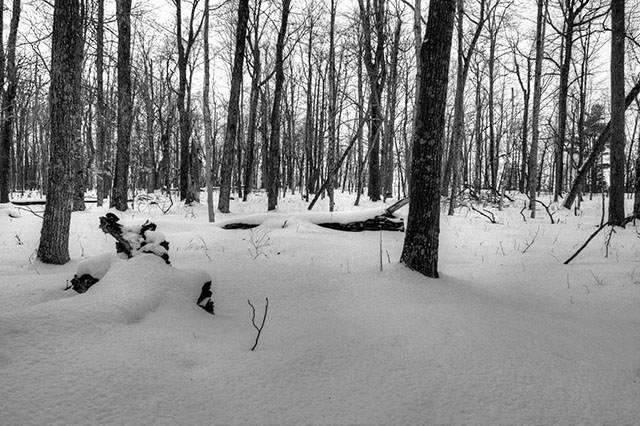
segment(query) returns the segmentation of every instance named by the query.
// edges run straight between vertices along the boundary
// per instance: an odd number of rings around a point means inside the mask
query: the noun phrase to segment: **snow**
[[[142,254],[125,261],[114,254],[114,239],[98,230],[98,218],[107,211],[93,206],[72,216],[70,243],[72,262],[63,266],[44,265],[34,259],[42,220],[26,212],[19,218],[0,216],[0,425],[176,425],[226,424],[231,425],[337,425],[636,424],[640,416],[640,243],[635,226],[614,232],[607,252],[603,230],[570,265],[562,264],[600,224],[600,201],[585,202],[580,216],[560,209],[553,226],[543,210],[525,222],[520,215],[522,200],[496,214],[497,225],[465,207],[441,221],[440,279],[428,279],[398,264],[404,234],[392,232],[346,233],[316,226],[328,215],[324,201],[310,214],[297,195],[282,201],[280,213],[258,213],[266,209],[266,198],[257,193],[246,203],[232,204],[232,215],[217,214],[218,224],[207,224],[206,206],[175,207],[170,213],[126,211],[122,219],[140,224],[150,218],[170,244],[171,267],[155,255]],[[103,269],[103,278],[83,295],[63,290],[76,271]],[[352,207],[353,197],[342,193],[335,216],[365,217],[368,208],[384,210],[383,203]],[[211,278],[216,315],[210,315],[195,304],[203,283]],[[267,296],[270,308],[257,349],[250,352],[255,336],[248,299],[256,306],[256,320],[261,320]],[[231,220],[262,224],[253,230],[223,230],[220,224]]]

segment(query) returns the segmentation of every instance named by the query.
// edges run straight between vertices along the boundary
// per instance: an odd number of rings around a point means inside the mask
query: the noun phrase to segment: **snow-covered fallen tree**
[[[397,212],[409,203],[409,198],[405,198],[387,207],[382,207],[358,211],[338,212],[307,212],[287,214],[269,213],[255,214],[227,220],[218,224],[224,229],[250,229],[262,225],[266,220],[271,222],[278,217],[282,222],[284,227],[289,220],[300,220],[312,223],[322,227],[344,231],[355,232],[372,230],[377,231],[381,230],[392,231],[404,231],[404,220]]]
[[[81,261],[78,265],[74,277],[70,280],[72,289],[79,293],[85,293],[96,283],[110,277],[111,272],[115,269],[127,270],[140,264],[135,259],[142,256],[147,257],[152,255],[163,260],[164,264],[172,273],[168,276],[179,275],[181,271],[170,266],[168,250],[169,246],[163,233],[156,231],[157,226],[153,223],[148,221],[141,223],[131,223],[121,222],[115,214],[109,213],[100,218],[100,230],[116,238],[116,253],[104,253]],[[214,303],[212,298],[211,277],[205,272],[198,273],[203,277],[200,295],[195,302],[209,313],[214,313]],[[178,279],[175,284],[180,286],[183,279]],[[131,270],[131,274],[138,271]]]

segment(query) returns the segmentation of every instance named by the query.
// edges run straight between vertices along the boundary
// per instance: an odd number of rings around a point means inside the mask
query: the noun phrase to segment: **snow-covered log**
[[[266,221],[272,221],[279,217],[284,225],[291,219],[309,222],[325,228],[351,232],[384,230],[391,231],[404,231],[404,219],[398,214],[399,210],[409,203],[409,198],[405,198],[387,207],[383,207],[358,211],[340,212],[309,212],[294,214],[279,214],[275,213],[255,214],[225,221],[218,224],[224,229],[250,229],[261,225]]]

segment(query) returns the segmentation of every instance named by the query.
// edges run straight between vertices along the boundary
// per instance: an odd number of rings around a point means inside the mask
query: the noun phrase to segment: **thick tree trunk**
[[[625,218],[624,204],[625,184],[624,175],[625,165],[625,91],[624,68],[625,60],[624,56],[625,36],[625,0],[611,0],[611,18],[612,30],[610,71],[611,75],[611,135],[610,139],[611,153],[610,157],[611,167],[611,181],[609,193],[608,220],[612,225],[623,225]]]
[[[234,60],[231,79],[231,86],[227,112],[227,119],[223,149],[223,157],[222,162],[220,191],[218,205],[218,209],[223,213],[229,213],[231,185],[233,167],[234,151],[238,132],[238,128],[240,109],[240,97],[242,85],[243,68],[249,12],[249,0],[240,0],[238,8],[238,21],[235,36],[235,47]]]
[[[118,25],[118,58],[117,62],[118,76],[117,145],[116,159],[111,202],[111,206],[121,211],[127,210],[128,190],[128,184],[133,106],[131,86],[131,28],[130,24],[131,12],[131,0],[118,0],[116,4],[116,14]]]
[[[438,278],[438,258],[440,219],[442,144],[444,134],[449,65],[455,9],[455,0],[432,0],[429,9],[429,13],[424,40],[421,51],[422,70],[420,89],[416,101],[417,114],[413,146],[410,195],[411,202],[409,210],[408,221],[401,261],[408,267],[429,277]]]
[[[79,136],[80,126],[80,95],[82,55],[82,23],[80,17],[80,0],[56,0],[54,7],[50,94],[50,113],[51,143],[47,200],[37,257],[44,263],[63,264],[69,261],[68,247],[73,183],[72,155],[74,142]]]

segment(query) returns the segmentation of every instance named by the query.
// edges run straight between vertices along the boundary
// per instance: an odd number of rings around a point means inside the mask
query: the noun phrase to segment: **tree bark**
[[[275,71],[275,81],[273,107],[271,114],[271,128],[267,161],[267,185],[268,207],[269,211],[275,210],[277,206],[280,181],[280,146],[281,110],[280,105],[282,97],[284,81],[284,47],[290,9],[291,0],[283,0],[282,5],[282,18],[276,44]]]
[[[82,23],[80,17],[80,0],[56,0],[54,6],[50,94],[49,98],[50,108],[51,146],[50,151],[48,189],[43,223],[38,251],[38,259],[45,263],[62,264],[69,262],[68,246],[71,211],[73,180],[72,155],[74,141],[79,137],[80,125],[80,97],[82,54]]]
[[[455,10],[455,0],[431,0],[424,40],[421,50],[422,65],[420,90],[416,100],[416,123],[413,146],[410,195],[411,203],[409,208],[408,221],[401,261],[408,267],[432,278],[438,278],[438,258],[440,219],[442,147],[444,134],[449,65]]]
[[[120,211],[125,211],[128,207],[128,184],[133,106],[131,86],[131,27],[130,23],[131,13],[131,0],[118,0],[116,4],[116,15],[118,26],[118,57],[117,61],[118,77],[117,140],[117,150],[111,201],[111,206]]]
[[[386,0],[374,0],[372,12],[369,1],[366,6],[362,0],[358,0],[363,29],[364,47],[363,58],[368,77],[370,90],[369,97],[370,124],[369,131],[369,168],[368,195],[371,201],[379,201],[381,190],[380,161],[380,145],[382,134],[382,126],[384,119],[384,113],[382,105],[382,98],[386,76],[386,68],[384,55],[385,39],[384,27],[386,14],[385,10]],[[375,51],[372,44],[371,34],[375,34],[377,38]],[[371,14],[375,15],[372,27],[370,19]]]
[[[10,161],[11,155],[11,148],[13,141],[13,127],[15,122],[16,100],[18,81],[15,53],[18,27],[21,10],[20,0],[13,0],[12,15],[9,36],[7,43],[6,72],[7,81],[8,85],[2,100],[2,111],[4,115],[2,123],[2,128],[0,146],[0,203],[8,203],[9,201],[11,170],[15,170]],[[0,5],[0,13],[3,8],[3,1]],[[2,29],[2,25],[0,25],[0,32]]]
[[[328,113],[329,117],[328,130],[328,138],[329,140],[327,158],[327,170],[326,189],[329,200],[329,211],[333,212],[335,207],[334,194],[334,176],[336,141],[336,120],[337,94],[336,67],[335,62],[336,58],[335,51],[335,28],[336,6],[336,0],[331,0],[330,5],[329,49],[328,68],[329,66],[329,98]]]
[[[611,0],[611,22],[612,26],[610,71],[611,75],[611,134],[610,141],[611,151],[610,155],[611,169],[611,182],[609,191],[608,222],[614,225],[622,225],[625,218],[624,205],[625,183],[625,109],[625,82],[624,78],[625,54],[624,50],[625,42],[625,0]]]
[[[105,196],[109,190],[105,186],[104,169],[105,165],[105,161],[104,157],[106,141],[105,105],[104,94],[104,0],[97,0],[97,16],[96,39],[96,119],[97,123],[96,136],[96,149],[97,187],[96,191],[97,195],[97,206],[102,206]]]
[[[534,82],[532,106],[532,137],[529,155],[528,184],[531,214],[531,218],[535,218],[536,212],[536,200],[538,184],[538,157],[539,123],[542,89],[541,85],[542,75],[542,65],[544,52],[545,34],[545,23],[548,0],[537,0],[537,11],[536,32],[535,49],[536,53],[534,71]]]
[[[230,196],[235,143],[237,138],[240,109],[240,92],[242,87],[242,83],[244,56],[246,41],[246,36],[249,14],[249,4],[248,0],[240,0],[238,8],[238,21],[235,36],[235,47],[234,60],[231,79],[231,86],[227,112],[227,119],[223,149],[223,153],[220,190],[218,206],[219,211],[223,213],[229,213]]]
[[[215,222],[215,213],[213,203],[213,181],[212,183],[213,168],[212,164],[213,156],[211,144],[215,142],[211,141],[212,127],[210,105],[209,95],[210,89],[210,64],[209,27],[210,21],[209,4],[209,0],[205,0],[204,5],[204,30],[203,34],[204,42],[204,71],[203,94],[203,114],[204,130],[205,148],[207,155],[207,159],[206,163],[207,169],[207,180],[206,184],[207,192],[207,200],[208,222]]]

